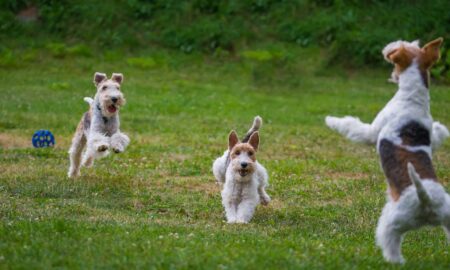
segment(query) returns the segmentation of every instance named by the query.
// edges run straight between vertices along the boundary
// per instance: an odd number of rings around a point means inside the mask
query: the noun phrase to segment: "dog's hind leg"
[[[371,124],[361,122],[359,118],[357,118],[350,116],[346,116],[342,118],[335,117],[331,116],[327,116],[325,120],[327,126],[334,130],[335,130],[352,141],[357,142],[369,144],[375,144],[377,140],[378,136],[378,132],[374,130]]]
[[[377,245],[382,249],[383,255],[386,261],[393,263],[404,263],[405,261],[401,253],[401,248],[402,236],[403,232],[399,230],[394,221],[395,216],[391,209],[390,209],[392,205],[388,203],[383,210],[383,212],[378,222],[378,225],[376,231],[376,237]]]
[[[81,157],[84,146],[85,147],[86,143],[86,139],[84,135],[82,129],[82,125],[81,127],[79,126],[72,140],[72,144],[69,150],[70,164],[69,170],[68,173],[68,177],[71,178],[79,176],[81,163]]]
[[[269,195],[267,193],[264,186],[260,186],[258,189],[258,193],[260,197],[261,204],[266,205],[268,205],[270,203],[271,199]]]
[[[448,224],[445,224],[442,226],[446,234],[447,240],[450,244],[450,223],[446,223]]]

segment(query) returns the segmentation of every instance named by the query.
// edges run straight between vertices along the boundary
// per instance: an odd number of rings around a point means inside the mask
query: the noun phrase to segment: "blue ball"
[[[51,147],[55,145],[55,140],[53,134],[48,130],[39,130],[35,132],[32,138],[32,143],[35,148]]]

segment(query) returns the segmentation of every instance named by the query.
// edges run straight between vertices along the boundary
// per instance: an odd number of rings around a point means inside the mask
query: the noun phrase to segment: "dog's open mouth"
[[[117,107],[114,105],[109,105],[107,108],[108,112],[111,113],[115,113],[117,111]]]
[[[240,176],[242,177],[246,176],[249,172],[250,171],[245,169],[241,169],[238,171]]]

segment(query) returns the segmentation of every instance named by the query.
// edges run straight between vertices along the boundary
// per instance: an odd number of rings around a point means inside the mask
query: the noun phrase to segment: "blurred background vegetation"
[[[412,40],[420,38],[423,43],[442,35],[446,41],[443,50],[443,60],[433,71],[433,77],[450,82],[450,57],[448,52],[450,48],[450,0],[417,1],[411,0],[230,0],[114,0],[102,1],[80,0],[1,0],[0,5],[0,66],[14,66],[18,56],[22,61],[33,58],[33,49],[46,48],[55,56],[63,57],[68,54],[91,56],[99,51],[124,50],[131,53],[140,49],[161,48],[189,53],[198,53],[228,59],[245,58],[260,62],[269,62],[274,65],[285,66],[290,54],[270,49],[271,44],[285,44],[291,46],[320,48],[320,52],[325,55],[321,60],[325,66],[338,65],[351,69],[366,66],[380,66],[384,62],[380,52],[388,42],[399,39]],[[131,58],[129,64],[149,67],[155,64],[155,59]]]

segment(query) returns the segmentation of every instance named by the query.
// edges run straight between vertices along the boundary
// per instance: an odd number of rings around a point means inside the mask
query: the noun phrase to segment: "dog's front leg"
[[[109,150],[110,142],[110,138],[102,134],[98,133],[92,133],[92,131],[89,135],[87,142],[87,147],[83,157],[83,166],[89,167],[92,166],[94,159],[104,157],[109,153],[108,148]]]
[[[438,149],[442,144],[450,135],[449,131],[448,131],[447,127],[438,122],[433,122],[432,129],[432,134],[431,138],[432,148],[434,150]]]
[[[352,141],[369,144],[375,144],[377,140],[378,136],[378,131],[377,133],[371,124],[361,122],[359,118],[348,116],[341,118],[331,116],[327,116],[325,120],[327,126],[334,130],[335,130]]]
[[[223,201],[223,205],[225,209],[225,213],[226,217],[228,223],[235,223],[237,220],[237,207],[233,200],[226,198],[224,198]]]
[[[257,205],[255,200],[248,199],[244,199],[238,206],[237,213],[237,223],[248,223],[251,219],[253,216],[256,206]]]
[[[129,137],[125,134],[118,131],[117,133],[113,134],[113,136],[111,138],[111,147],[115,153],[120,153],[124,151],[128,145],[129,145],[130,141]]]

